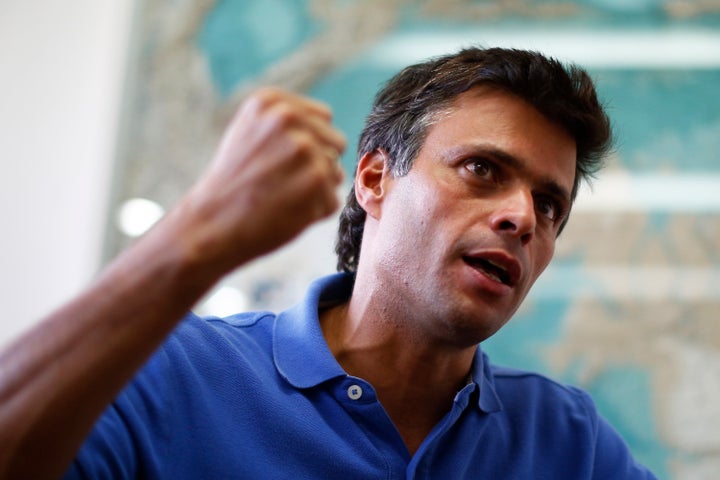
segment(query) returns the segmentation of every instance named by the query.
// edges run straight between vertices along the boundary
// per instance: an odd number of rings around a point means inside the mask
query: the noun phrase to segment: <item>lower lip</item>
[[[512,292],[513,288],[488,276],[486,273],[479,269],[472,267],[466,263],[465,265],[470,272],[475,283],[476,283],[477,287],[491,294],[498,296],[503,296],[508,295]]]

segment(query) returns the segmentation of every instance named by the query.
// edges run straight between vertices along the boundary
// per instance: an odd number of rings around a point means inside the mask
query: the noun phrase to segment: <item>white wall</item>
[[[99,264],[123,83],[133,4],[132,0],[77,0],[73,2],[58,0],[0,0],[0,223],[0,344],[4,342],[76,292],[90,281]]]

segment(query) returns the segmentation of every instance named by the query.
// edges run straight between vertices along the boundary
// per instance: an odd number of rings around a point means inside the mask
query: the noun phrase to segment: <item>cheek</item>
[[[422,239],[425,235],[424,229],[427,222],[423,211],[416,206],[412,199],[400,198],[396,197],[391,205],[384,209],[378,232],[379,246],[378,255],[384,265],[389,268],[398,268],[404,264],[408,266],[414,262],[413,258],[417,256],[421,247]]]
[[[446,229],[442,227],[442,220],[434,204],[420,197],[414,197],[404,204],[400,211],[394,212],[396,220],[387,232],[387,241],[391,244],[388,253],[391,257],[395,257],[396,262],[404,263],[409,267],[420,269],[432,263],[433,259],[440,256],[443,248],[443,240]]]
[[[393,218],[397,220],[399,224],[397,228],[400,234],[415,236],[420,235],[427,230],[437,221],[438,213],[438,205],[435,197],[439,192],[430,189],[425,185],[417,181],[411,188],[393,192],[397,194],[393,200],[392,209]]]
[[[555,247],[555,240],[553,239],[546,242],[539,246],[536,257],[535,262],[535,274],[534,278],[535,280],[539,277],[549,264],[552,259],[554,255]]]

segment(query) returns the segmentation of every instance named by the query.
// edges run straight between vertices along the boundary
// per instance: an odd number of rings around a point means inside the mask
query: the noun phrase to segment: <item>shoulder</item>
[[[535,445],[542,449],[544,445],[550,445],[552,450],[561,444],[566,452],[575,451],[574,456],[591,455],[588,459],[594,472],[593,478],[642,479],[656,478],[646,468],[636,462],[622,436],[599,414],[596,406],[590,395],[580,388],[564,384],[538,373],[499,366],[490,366],[494,387],[502,405],[503,419],[511,428],[524,431],[540,441]]]
[[[523,428],[537,429],[538,433],[552,433],[557,438],[573,439],[570,442],[577,442],[580,438],[585,445],[592,444],[597,435],[599,416],[595,404],[587,393],[579,388],[561,383],[539,373],[504,367],[491,366],[490,370],[495,391],[502,407],[503,417],[508,424]]]
[[[108,472],[108,478],[134,478],[136,471],[143,471],[149,477],[160,477],[177,462],[168,457],[168,449],[178,449],[188,455],[193,451],[192,438],[176,434],[191,428],[198,420],[215,421],[218,414],[238,408],[239,399],[247,399],[246,384],[261,377],[267,378],[267,371],[273,369],[269,347],[275,315],[267,312],[251,312],[226,318],[202,317],[192,314],[186,316],[144,366],[102,414],[78,455],[72,471],[76,474],[87,470],[89,478],[103,477],[99,472]],[[166,441],[173,437],[172,445]]]
[[[574,386],[561,383],[545,375],[535,372],[501,366],[491,365],[490,370],[495,384],[495,388],[503,403],[522,403],[533,402],[549,403],[555,405],[573,405],[581,409],[587,409],[589,413],[595,413],[595,406],[589,395],[583,390]]]
[[[207,316],[203,317],[191,313],[187,315],[161,346],[153,360],[162,359],[170,359],[174,365],[182,364],[186,360],[201,366],[204,359],[210,362],[221,361],[227,361],[237,357],[240,352],[250,352],[257,353],[271,348],[273,327],[276,319],[274,312],[258,311],[238,314],[223,318]]]
[[[186,316],[168,338],[161,348],[170,349],[179,347],[186,348],[192,346],[200,347],[215,346],[219,344],[224,344],[262,342],[263,338],[271,336],[276,314],[264,311],[242,313],[223,318],[210,316],[202,317],[191,313]]]
[[[232,365],[232,374],[236,376],[250,375],[255,372],[273,369],[272,352],[273,327],[276,315],[269,312],[249,312],[225,318],[211,317],[203,317],[193,314],[188,314],[153,354],[127,387],[125,393],[136,391],[152,391],[151,398],[173,397],[178,389],[197,389],[203,387],[222,387]]]

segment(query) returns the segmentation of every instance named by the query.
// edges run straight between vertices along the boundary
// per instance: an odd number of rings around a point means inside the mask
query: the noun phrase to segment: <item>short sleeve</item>
[[[163,439],[169,434],[162,429],[166,423],[162,417],[173,407],[168,403],[172,398],[168,393],[167,381],[167,357],[162,348],[151,359],[132,381],[105,410],[82,445],[73,462],[63,479],[131,479],[143,477],[155,478],[154,472],[162,471],[163,450],[165,443]]]
[[[636,461],[623,437],[599,414],[593,401],[586,393],[581,393],[594,421],[595,439],[595,449],[593,473],[593,479],[602,480],[608,479],[621,480],[656,480],[656,476],[644,466]]]

